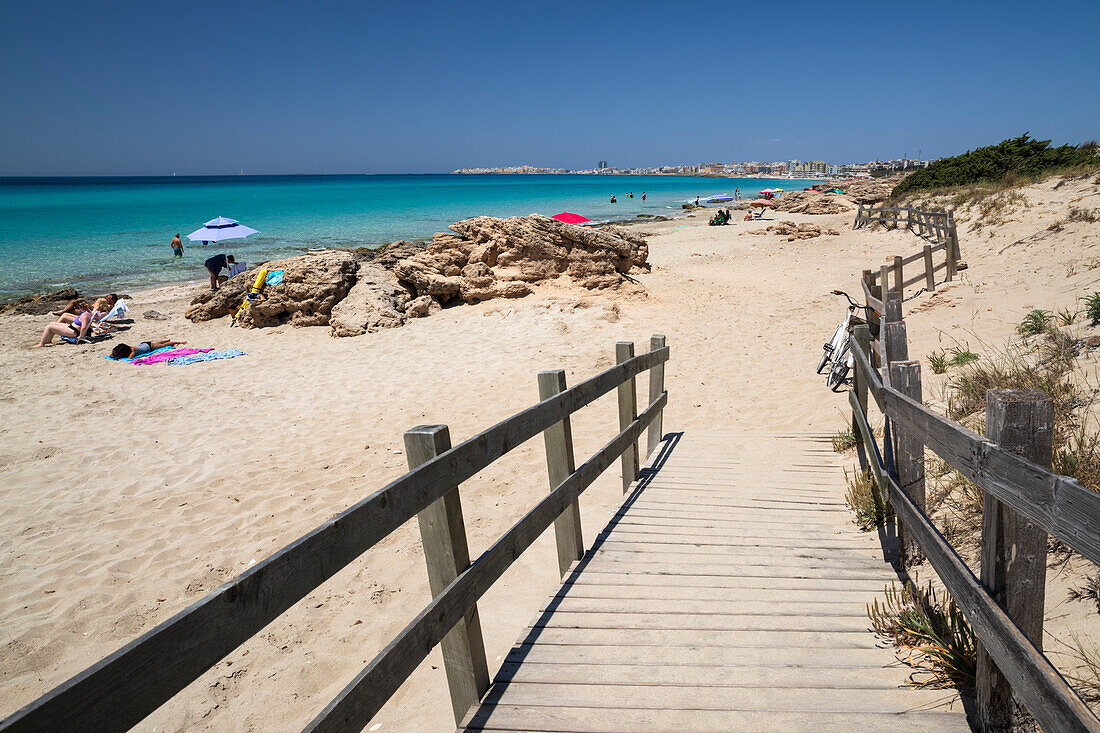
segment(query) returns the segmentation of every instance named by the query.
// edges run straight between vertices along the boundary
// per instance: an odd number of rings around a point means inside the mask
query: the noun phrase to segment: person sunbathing
[[[80,341],[85,340],[90,332],[94,321],[103,317],[100,311],[86,310],[75,317],[71,323],[63,322],[55,322],[48,324],[43,331],[41,340],[37,347],[42,347],[50,344],[55,336],[72,337]]]
[[[146,341],[139,343],[135,348],[125,344],[117,344],[112,350],[110,356],[114,359],[132,359],[147,355],[158,349],[170,346],[185,345],[187,341],[175,341],[165,339],[161,340]]]
[[[82,299],[71,299],[68,304],[62,309],[52,313],[56,316],[62,316],[69,315],[71,319],[81,312],[90,308],[89,304]],[[105,301],[107,306],[104,313],[114,306],[118,299],[118,295],[113,293],[96,300],[97,303]]]
[[[56,322],[68,324],[73,323],[78,317],[78,313],[91,310],[95,316],[92,321],[97,324],[114,306],[117,301],[117,296],[113,294],[96,300],[93,305],[89,306],[85,305],[80,311],[72,312],[63,311],[58,314],[58,318]]]

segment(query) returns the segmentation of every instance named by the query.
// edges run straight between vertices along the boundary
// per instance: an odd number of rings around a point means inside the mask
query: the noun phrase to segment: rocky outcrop
[[[425,251],[399,261],[393,266],[396,277],[419,297],[429,295],[443,305],[455,299],[470,303],[496,298],[522,297],[532,292],[531,283],[563,278],[588,289],[613,287],[622,283],[632,268],[646,266],[648,247],[643,238],[628,230],[613,226],[597,229],[566,224],[542,215],[509,218],[477,217],[457,222],[450,227],[453,233],[437,233]]]
[[[71,287],[41,295],[23,297],[16,300],[0,303],[0,314],[11,313],[33,315],[43,315],[64,307],[70,301],[81,297],[80,293]]]
[[[787,241],[791,241],[815,238],[824,235],[839,236],[839,232],[835,229],[823,229],[815,223],[797,223],[786,221],[769,226],[765,229],[750,230],[746,233],[756,235],[775,234],[786,237]]]
[[[398,284],[392,273],[373,264],[360,264],[356,276],[356,281],[345,298],[332,308],[329,318],[332,335],[339,337],[355,336],[404,325],[406,318],[406,306],[410,299],[409,293]]]
[[[794,191],[783,194],[773,208],[777,211],[808,214],[835,214],[853,211],[856,207],[846,196],[832,193],[825,193],[812,191]]]
[[[356,282],[357,261],[349,251],[327,250],[322,252],[268,262],[263,265],[270,272],[280,269],[284,271],[282,284],[265,286],[262,298],[257,300],[239,320],[243,327],[263,327],[288,323],[295,326],[328,325],[332,309],[346,297]],[[185,317],[195,322],[204,321],[235,313],[252,287],[257,271],[253,269],[230,278],[218,291],[204,293],[196,298],[185,312]]]
[[[612,225],[599,230],[570,225],[539,215],[506,219],[478,217],[453,224],[450,232],[437,234],[429,245],[400,241],[376,250],[364,248],[355,252],[330,250],[264,263],[268,271],[283,270],[283,282],[267,286],[237,320],[244,328],[289,324],[296,326],[329,325],[334,336],[353,336],[403,325],[408,318],[428,316],[450,302],[474,303],[495,298],[518,298],[533,292],[532,283],[561,278],[588,288],[614,287],[625,281],[632,268],[645,267],[649,249],[642,236]],[[235,313],[250,291],[258,270],[253,268],[230,279],[216,292],[203,292],[184,313],[195,323]]]

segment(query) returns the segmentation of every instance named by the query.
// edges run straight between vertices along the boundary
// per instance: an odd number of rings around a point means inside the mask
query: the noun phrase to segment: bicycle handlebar
[[[852,299],[850,295],[843,291],[834,289],[831,294],[844,296],[852,307],[855,308],[864,310],[866,314],[874,313],[881,316],[878,312],[866,305],[861,305]]]

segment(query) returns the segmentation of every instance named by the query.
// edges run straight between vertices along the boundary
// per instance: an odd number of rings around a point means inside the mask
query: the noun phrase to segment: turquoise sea
[[[809,181],[668,176],[510,175],[457,175],[364,175],[99,178],[0,178],[0,300],[72,286],[86,293],[118,291],[205,277],[202,261],[223,250],[248,263],[322,246],[374,246],[401,239],[423,240],[457,220],[479,215],[507,216],[572,211],[597,221],[636,218],[638,214],[677,215],[683,202],[739,190],[750,197],[763,188],[802,189]],[[185,236],[216,216],[231,217],[261,232],[248,238],[205,247],[189,243]],[[185,257],[174,260],[168,243],[177,231],[184,237]]]

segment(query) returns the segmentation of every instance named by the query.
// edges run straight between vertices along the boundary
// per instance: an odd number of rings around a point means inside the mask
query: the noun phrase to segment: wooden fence
[[[1100,496],[1071,479],[1051,472],[1053,408],[1050,398],[1038,390],[992,390],[987,393],[985,438],[929,410],[922,402],[920,361],[909,359],[900,292],[886,295],[882,374],[874,367],[869,326],[856,326],[853,337],[854,379],[849,397],[862,465],[873,473],[878,491],[877,502],[890,501],[898,520],[899,561],[903,569],[925,556],[973,628],[979,643],[977,685],[979,726],[983,730],[1007,730],[1026,725],[1028,711],[1047,731],[1100,731],[1100,723],[1041,651],[1048,534],[1060,540],[1093,562],[1100,563]],[[928,518],[925,500],[925,453],[926,448],[981,488],[984,494],[980,578],[975,575]],[[878,447],[867,412],[869,394],[886,420],[883,448]]]
[[[527,547],[553,523],[561,575],[584,554],[577,497],[606,469],[621,457],[624,489],[639,477],[639,439],[648,427],[647,448],[651,452],[661,439],[663,407],[667,404],[663,368],[670,355],[663,336],[654,335],[648,352],[635,356],[633,343],[616,344],[617,365],[569,389],[562,370],[537,375],[541,401],[452,448],[446,425],[420,426],[404,434],[410,471],[256,565],[181,612],[0,722],[0,731],[123,731],[131,728],[306,595],[410,519],[417,516],[433,599],[306,728],[311,731],[360,731],[437,644],[441,644],[456,724],[488,688],[489,680],[476,602]],[[550,492],[476,560],[469,560],[458,487],[485,467],[539,433],[544,436]],[[578,468],[575,464],[569,416],[612,390],[618,391],[620,432]],[[649,370],[649,404],[639,414],[636,402],[636,376]]]

